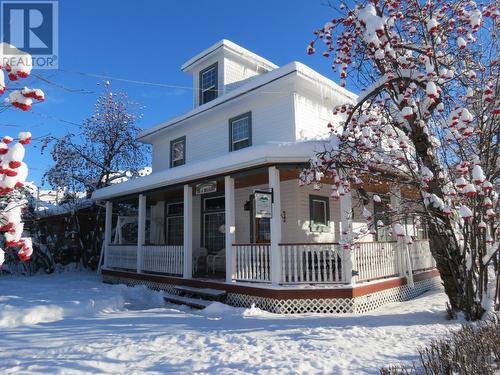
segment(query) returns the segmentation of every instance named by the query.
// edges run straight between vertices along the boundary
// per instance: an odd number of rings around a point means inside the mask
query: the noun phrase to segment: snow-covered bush
[[[17,257],[23,261],[29,260],[33,252],[33,246],[31,238],[23,237],[24,224],[22,220],[22,211],[26,203],[22,190],[28,174],[28,167],[23,161],[25,154],[25,146],[31,142],[32,136],[30,132],[20,132],[16,140],[7,135],[2,138],[0,144],[0,230],[4,235],[4,249],[0,248],[0,268],[6,259],[6,252],[17,252]],[[16,81],[21,78],[27,78],[30,74],[32,65],[30,55],[19,50],[12,46],[5,43],[0,43],[0,96],[8,89],[5,80],[5,71],[10,81]],[[30,109],[34,101],[44,101],[44,94],[42,90],[25,88],[15,89],[10,92],[4,106],[11,106],[26,111]],[[11,51],[8,55],[5,51]]]
[[[395,375],[418,374],[427,375],[450,374],[470,375],[485,374],[497,374],[500,370],[500,326],[496,318],[473,324],[464,325],[460,330],[451,333],[445,338],[434,341],[428,346],[419,350],[419,360],[415,362],[412,367],[401,365],[381,369],[381,375]]]
[[[365,88],[354,104],[347,103],[334,109],[335,114],[343,117],[340,127],[329,126],[333,137],[340,141],[332,141],[310,161],[310,167],[301,173],[301,182],[318,186],[326,179],[336,184],[332,194],[334,198],[355,188],[363,197],[364,184],[400,185],[410,191],[399,207],[387,207],[386,213],[396,232],[407,214],[423,218],[427,224],[431,248],[452,308],[465,313],[467,319],[478,319],[488,308],[500,309],[499,252],[499,204],[500,152],[499,37],[497,31],[500,25],[499,1],[488,1],[480,5],[472,1],[372,0],[358,2],[352,9],[342,2],[336,11],[340,14],[316,32],[316,39],[306,48],[309,54],[314,54],[320,42],[323,46],[323,55],[333,59],[333,68],[340,70],[341,84],[349,77]],[[345,240],[348,247],[375,227],[373,216],[366,206],[363,212],[368,225]]]

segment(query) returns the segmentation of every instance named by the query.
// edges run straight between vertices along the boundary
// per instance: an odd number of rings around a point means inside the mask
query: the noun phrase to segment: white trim
[[[281,225],[282,221],[281,214],[280,178],[280,171],[274,166],[268,167],[269,188],[272,189],[273,195],[271,226],[270,256],[271,282],[278,285],[281,281],[281,257],[279,243],[281,243],[282,230]]]
[[[193,248],[193,206],[192,187],[188,185],[184,185],[184,233],[183,248],[184,252],[183,271],[183,278],[192,278],[192,273],[193,269],[192,265],[193,251],[192,246]]]
[[[234,262],[232,249],[234,241],[235,235],[235,183],[234,179],[229,176],[225,176],[224,184],[225,188],[225,236],[226,276],[226,282],[231,282],[233,279],[233,271],[235,268],[233,262]]]
[[[264,58],[240,46],[235,43],[225,39],[223,39],[191,58],[187,61],[181,66],[181,70],[185,72],[191,70],[190,67],[196,65],[201,62],[206,60],[213,53],[220,48],[225,48],[243,57],[248,60],[252,60],[256,63],[261,64],[266,68],[270,70],[278,68],[278,66]]]

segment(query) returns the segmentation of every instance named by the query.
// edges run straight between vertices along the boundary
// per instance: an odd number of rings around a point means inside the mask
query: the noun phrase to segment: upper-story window
[[[176,167],[185,164],[186,141],[186,137],[185,136],[171,141],[170,146],[170,166],[172,167]]]
[[[251,135],[252,135],[251,128],[251,112],[249,112],[230,119],[229,122],[229,131],[230,147],[230,151],[234,151],[250,146],[252,142]]]
[[[217,91],[218,87],[218,65],[216,62],[215,64],[201,71],[199,79],[200,83],[200,105],[208,102],[216,98],[218,93]]]

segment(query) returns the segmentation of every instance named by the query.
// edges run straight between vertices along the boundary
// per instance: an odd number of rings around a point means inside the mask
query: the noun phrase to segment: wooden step
[[[175,295],[169,294],[165,294],[164,297],[164,301],[180,305],[186,305],[193,308],[199,309],[203,309],[210,305],[213,301],[209,301],[198,299]]]
[[[213,289],[207,288],[200,288],[185,286],[176,286],[175,289],[177,291],[181,294],[186,294],[190,295],[199,296],[203,298],[216,300],[220,301],[227,295],[226,291],[222,290]]]

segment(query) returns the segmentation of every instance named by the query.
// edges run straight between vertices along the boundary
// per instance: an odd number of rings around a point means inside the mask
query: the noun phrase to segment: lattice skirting
[[[240,307],[249,307],[253,305],[269,312],[283,314],[306,313],[364,313],[377,308],[387,303],[410,300],[429,290],[438,288],[441,284],[439,276],[413,283],[414,287],[407,285],[399,286],[368,294],[363,296],[351,298],[329,298],[307,299],[281,299],[262,297],[230,292],[227,296],[226,303],[233,306]],[[176,294],[175,285],[144,280],[139,280],[109,275],[103,275],[103,281],[108,283],[132,285],[145,285],[150,288],[156,290],[163,290],[171,294]]]

